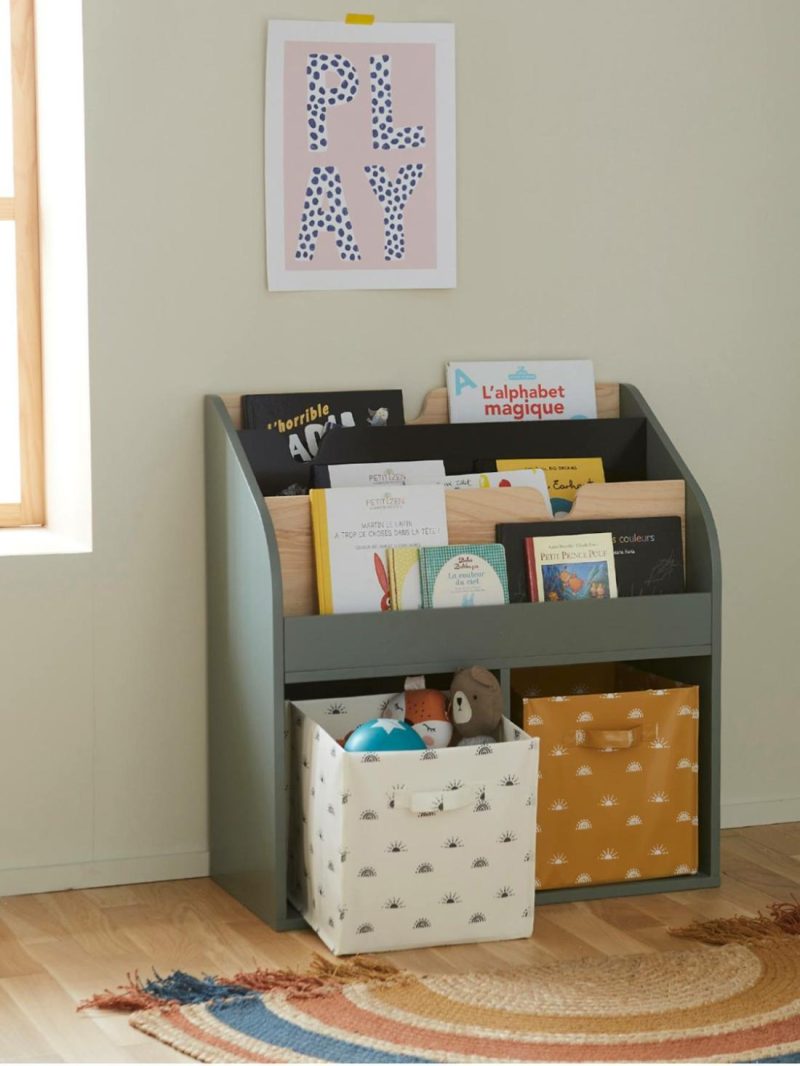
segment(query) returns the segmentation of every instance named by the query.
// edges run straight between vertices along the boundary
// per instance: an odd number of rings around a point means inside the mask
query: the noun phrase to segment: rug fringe
[[[800,902],[794,897],[788,902],[774,902],[767,907],[766,912],[760,910],[755,917],[739,915],[726,919],[715,919],[707,921],[696,921],[685,927],[669,929],[669,933],[676,937],[696,940],[711,945],[718,946],[735,943],[747,944],[754,941],[789,936],[800,936]]]
[[[118,986],[115,990],[105,989],[102,993],[98,993],[83,1001],[77,1007],[78,1011],[92,1008],[124,1012],[131,1012],[164,1006],[164,1000],[146,991],[137,972],[133,976],[128,972],[126,984]]]
[[[357,956],[350,960],[339,961],[327,959],[316,953],[312,957],[307,971],[257,969],[250,972],[237,972],[230,981],[258,992],[284,991],[294,998],[308,998],[326,995],[343,985],[360,982],[383,983],[400,981],[404,976],[395,966],[371,956]]]
[[[132,1012],[154,1008],[165,1010],[184,1005],[241,998],[264,992],[282,991],[294,998],[309,998],[327,995],[343,985],[359,982],[384,983],[408,978],[392,965],[370,956],[359,956],[343,961],[329,960],[315,953],[306,972],[260,969],[235,974],[232,979],[212,977],[198,978],[179,970],[163,977],[155,972],[152,979],[143,983],[138,973],[127,974],[127,983],[114,990],[107,989],[80,1003],[77,1010],[93,1008],[113,1011]]]

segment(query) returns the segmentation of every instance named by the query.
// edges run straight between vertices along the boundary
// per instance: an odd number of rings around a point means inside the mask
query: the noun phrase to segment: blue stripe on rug
[[[212,1003],[207,1006],[208,1012],[221,1022],[242,1034],[323,1062],[362,1063],[425,1063],[437,1061],[422,1057],[412,1057],[395,1053],[387,1053],[310,1031],[285,1020],[268,1009],[260,998],[247,998],[224,1003]]]
[[[769,1058],[758,1060],[750,1060],[754,1063],[787,1063],[800,1062],[800,1052],[792,1052],[790,1053],[773,1058]]]

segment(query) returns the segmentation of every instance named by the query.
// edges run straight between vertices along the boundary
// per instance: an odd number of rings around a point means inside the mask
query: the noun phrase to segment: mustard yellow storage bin
[[[698,849],[698,747],[699,691],[696,685],[686,685],[614,663],[512,671],[512,689],[516,715],[526,731],[540,740],[538,819],[536,855],[536,888],[543,889],[696,874]]]

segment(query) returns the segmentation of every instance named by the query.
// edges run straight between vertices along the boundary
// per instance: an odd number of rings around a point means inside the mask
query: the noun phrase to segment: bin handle
[[[626,729],[614,729],[582,731],[582,737],[578,742],[578,746],[603,750],[620,750],[632,748],[641,741],[641,727],[636,726]]]
[[[434,814],[451,810],[460,809],[474,802],[474,789],[463,787],[458,789],[418,792],[410,792],[400,789],[393,792],[393,802],[395,808],[408,810],[415,814]]]

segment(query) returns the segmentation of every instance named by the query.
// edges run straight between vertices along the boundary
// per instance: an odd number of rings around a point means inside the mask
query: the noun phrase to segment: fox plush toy
[[[447,708],[447,701],[443,693],[437,690],[422,688],[409,688],[389,699],[381,716],[407,722],[420,736],[428,748],[444,748],[449,745],[453,734],[453,727]]]

